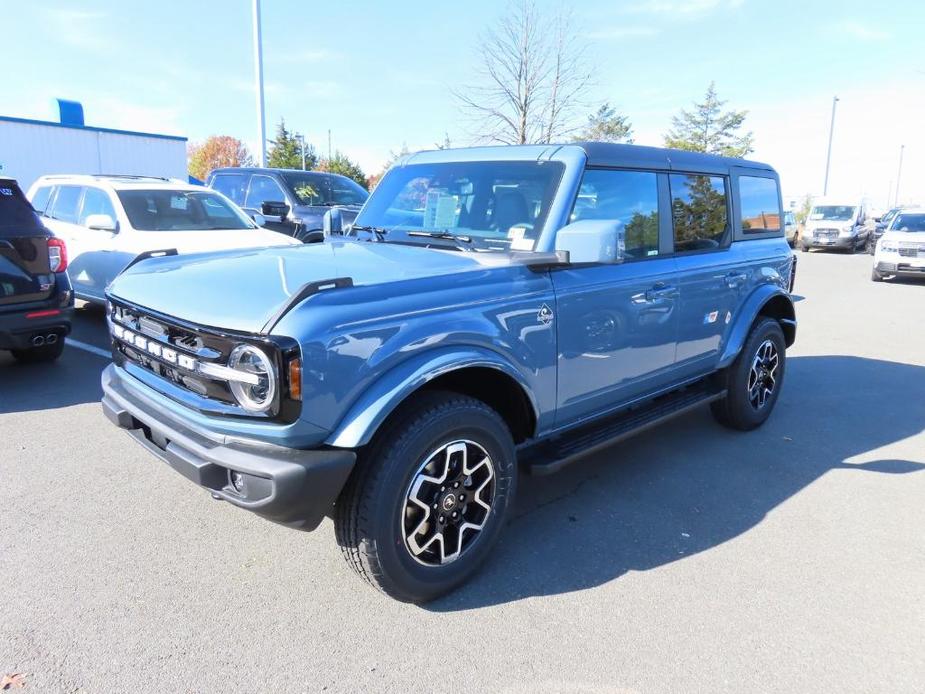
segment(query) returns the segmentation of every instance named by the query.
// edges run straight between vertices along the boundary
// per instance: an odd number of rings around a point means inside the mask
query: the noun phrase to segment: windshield
[[[231,203],[216,193],[186,190],[119,190],[117,194],[133,227],[142,231],[205,230],[226,230],[253,229],[258,228],[248,217]]]
[[[909,232],[925,232],[925,213],[918,213],[914,214],[904,213],[900,213],[894,218],[890,227],[890,231]]]
[[[853,219],[857,208],[852,206],[845,206],[828,205],[824,206],[814,206],[811,211],[809,218],[812,222],[821,220],[830,221],[848,221]]]
[[[564,168],[563,164],[556,162],[459,162],[410,165],[392,168],[379,184],[369,202],[355,221],[358,226],[380,227],[389,231],[446,232],[461,237],[467,237],[482,250],[532,250],[543,226]]]
[[[301,204],[315,206],[350,205],[357,206],[362,205],[370,194],[366,190],[352,180],[339,176],[307,172],[295,172],[282,175],[291,191]]]
[[[889,224],[899,211],[899,208],[893,208],[886,213],[881,219],[882,224]]]

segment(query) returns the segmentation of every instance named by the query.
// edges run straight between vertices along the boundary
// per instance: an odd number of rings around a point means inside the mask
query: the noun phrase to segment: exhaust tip
[[[45,341],[44,336],[40,335],[35,335],[31,340],[31,344],[36,347],[44,345]]]
[[[45,338],[45,344],[51,345],[55,344],[58,340],[58,335],[55,333],[49,333]]]

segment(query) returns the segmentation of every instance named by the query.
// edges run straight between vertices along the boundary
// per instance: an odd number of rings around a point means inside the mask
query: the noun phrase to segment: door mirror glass
[[[115,233],[117,232],[117,223],[109,214],[91,214],[86,217],[85,225],[88,229],[104,231]]]
[[[582,220],[571,223],[559,230],[556,237],[555,250],[567,252],[570,264],[597,263],[621,263],[625,258],[625,228],[621,222],[613,220]]]
[[[323,217],[322,223],[325,236],[329,236],[333,234],[338,235],[343,234],[343,221],[341,209],[336,207],[327,211]]]
[[[290,208],[284,201],[264,201],[261,206],[261,213],[266,217],[276,217],[281,219],[286,217],[288,215]]]

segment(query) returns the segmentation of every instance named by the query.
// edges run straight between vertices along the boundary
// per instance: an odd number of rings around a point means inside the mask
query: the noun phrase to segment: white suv
[[[299,244],[297,240],[260,227],[231,201],[211,189],[168,179],[136,176],[59,175],[41,177],[31,187],[27,196],[48,227],[67,244],[69,259],[68,272],[78,298],[95,303],[105,303],[105,288],[130,263],[142,253],[162,250],[186,254],[223,250]]]
[[[876,246],[871,278],[875,282],[882,281],[885,276],[908,276],[925,277],[925,209],[908,209],[902,209],[893,217]]]

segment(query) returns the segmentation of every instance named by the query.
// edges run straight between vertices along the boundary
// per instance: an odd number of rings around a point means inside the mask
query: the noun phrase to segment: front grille
[[[111,302],[109,318],[112,326],[119,326],[130,331],[131,336],[121,339],[112,334],[115,354],[153,374],[173,384],[204,397],[229,405],[238,406],[227,383],[221,379],[208,377],[183,365],[198,362],[225,365],[233,347],[241,343],[241,339],[207,331],[179,323],[132,306]]]

